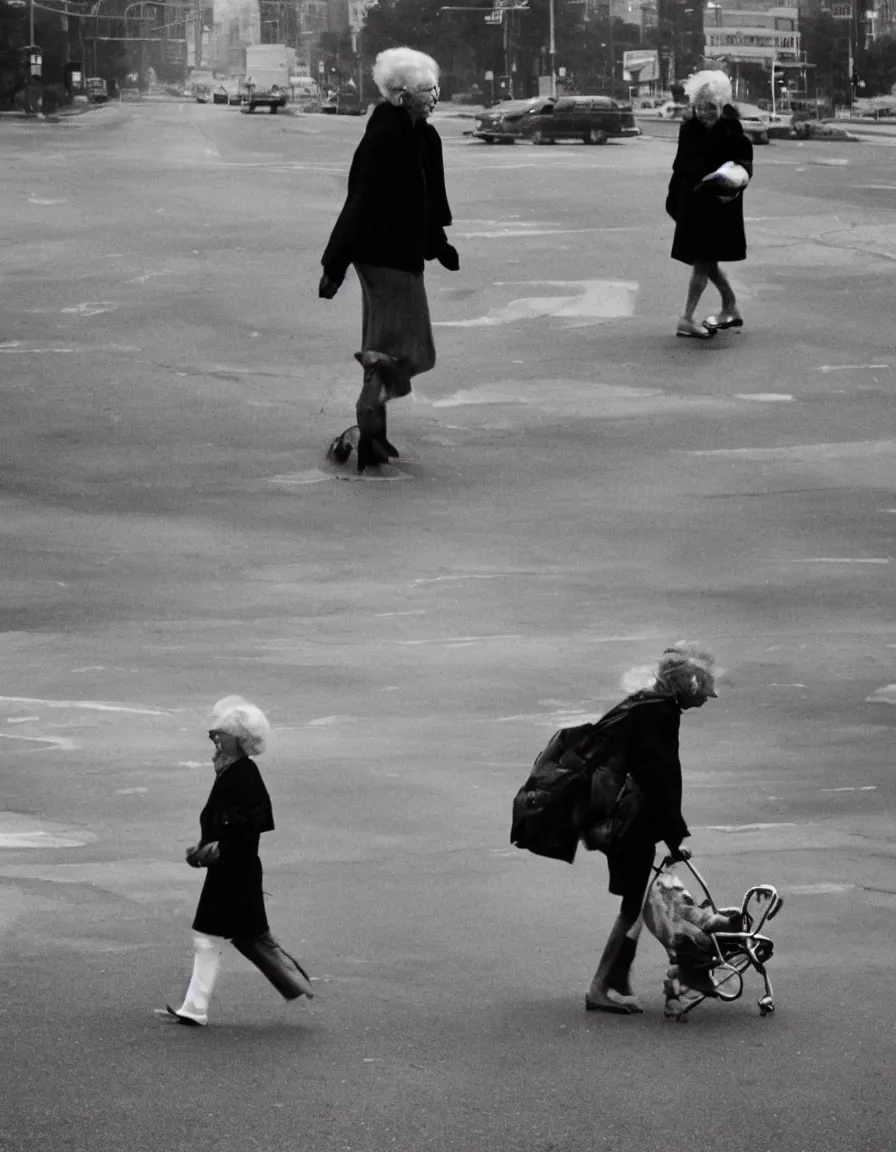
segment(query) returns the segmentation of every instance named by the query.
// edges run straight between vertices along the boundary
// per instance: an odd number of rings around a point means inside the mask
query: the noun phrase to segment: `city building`
[[[806,60],[801,48],[799,25],[799,10],[795,7],[769,7],[756,0],[735,0],[716,2],[710,1],[704,11],[704,53],[707,63],[720,65],[731,75],[737,99],[771,99],[774,81],[776,98],[780,89],[805,91],[806,87]]]

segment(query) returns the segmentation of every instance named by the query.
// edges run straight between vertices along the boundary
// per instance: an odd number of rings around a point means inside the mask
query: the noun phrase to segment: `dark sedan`
[[[527,140],[537,144],[547,144],[563,139],[577,139],[593,145],[606,143],[608,139],[636,137],[640,135],[631,107],[604,96],[575,96],[556,99],[543,97],[501,104],[480,115],[476,129],[470,134],[489,143],[512,143],[518,140]]]

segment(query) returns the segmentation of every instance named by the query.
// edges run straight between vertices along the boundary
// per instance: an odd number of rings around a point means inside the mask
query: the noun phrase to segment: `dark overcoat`
[[[651,706],[634,708],[628,734],[627,768],[641,792],[643,806],[626,834],[607,851],[610,892],[625,897],[642,897],[649,881],[657,843],[664,840],[670,849],[677,849],[689,833],[682,811],[682,776],[679,753],[681,707],[672,693],[656,691],[637,693],[623,704],[641,701]]]
[[[252,759],[244,757],[229,766],[217,776],[200,817],[201,845],[217,841],[221,857],[209,866],[192,927],[200,933],[228,938],[254,937],[268,931],[262,886],[262,867],[258,852],[261,833],[273,830],[274,824],[270,798],[257,766]]]
[[[714,125],[709,129],[693,115],[682,122],[665,208],[676,223],[672,251],[672,258],[692,266],[696,262],[729,262],[745,260],[746,252],[742,194],[726,203],[708,188],[697,188],[703,178],[728,161],[740,164],[752,178],[753,145],[745,135],[736,110],[728,104]]]
[[[385,102],[375,107],[353,158],[348,179],[348,194],[321,261],[325,272],[334,283],[342,283],[349,264],[356,263],[387,267],[422,275],[425,260],[438,258],[448,242],[444,229],[452,223],[446,192],[441,140],[436,130],[424,120],[414,123],[405,109]]]

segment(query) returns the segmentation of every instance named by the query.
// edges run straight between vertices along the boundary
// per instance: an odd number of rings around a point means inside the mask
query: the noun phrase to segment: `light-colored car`
[[[769,124],[769,114],[755,105],[737,102],[736,106],[740,114],[741,124],[745,133],[754,144],[769,144],[770,140],[768,132]]]
[[[669,120],[680,119],[687,108],[689,104],[670,100],[660,105],[657,109],[657,115],[662,119]]]

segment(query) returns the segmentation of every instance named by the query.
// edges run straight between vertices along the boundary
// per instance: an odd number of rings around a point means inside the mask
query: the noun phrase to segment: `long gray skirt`
[[[393,268],[356,263],[355,268],[361,284],[363,296],[362,315],[362,352],[374,352],[389,356],[395,363],[396,370],[383,379],[387,400],[406,395],[411,391],[411,377],[430,370],[434,366],[436,357],[428,305],[423,276]]]

